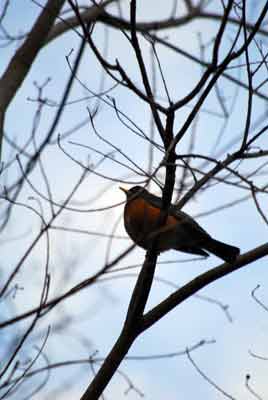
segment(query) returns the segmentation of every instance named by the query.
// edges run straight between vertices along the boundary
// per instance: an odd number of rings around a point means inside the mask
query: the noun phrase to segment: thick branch
[[[0,100],[0,106],[1,110],[5,110],[21,85],[28,73],[31,66],[43,44],[65,0],[48,0],[47,4],[44,8],[22,46],[16,51],[5,71],[0,81],[0,91],[1,95]]]
[[[53,26],[50,31],[46,39],[45,44],[49,43],[66,32],[70,31],[70,29],[73,29],[79,25],[79,21],[75,15],[68,18],[63,19]],[[94,5],[95,6],[90,7],[81,13],[81,16],[84,22],[87,23],[95,21],[103,12],[105,7],[117,0],[105,0],[102,4],[98,6]]]
[[[268,255],[268,242],[240,256],[234,264],[225,263],[200,275],[182,287],[146,314],[144,316],[143,325],[142,329],[146,330],[177,306],[185,300],[196,293],[201,289],[205,287],[209,284],[241,268],[267,255]]]
[[[5,113],[11,101],[20,87],[28,73],[35,58],[42,47],[47,36],[51,28],[63,5],[65,0],[48,0],[46,4],[31,31],[22,45],[15,53],[0,80],[0,155],[1,153],[1,148],[3,137],[3,132]]]
[[[110,353],[102,365],[101,369],[96,376],[86,391],[81,398],[81,400],[98,400],[101,396],[105,388],[118,368],[121,362],[127,353],[137,335],[133,335],[133,332],[123,330],[117,341],[114,346]]]

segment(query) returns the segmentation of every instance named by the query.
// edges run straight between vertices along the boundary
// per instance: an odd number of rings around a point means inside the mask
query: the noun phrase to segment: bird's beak
[[[120,191],[121,189],[127,196],[128,190],[122,187],[119,187]]]

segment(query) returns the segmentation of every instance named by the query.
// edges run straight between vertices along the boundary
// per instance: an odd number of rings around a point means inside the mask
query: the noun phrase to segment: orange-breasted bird
[[[152,194],[142,187],[138,186],[134,186],[129,190],[119,187],[126,193],[127,199],[124,210],[124,220],[125,228],[129,236],[136,244],[145,249],[149,248],[154,239],[159,253],[167,250],[172,249],[188,253],[206,256],[210,255],[207,252],[211,253],[229,263],[234,262],[240,252],[239,248],[221,242],[213,238],[191,217],[177,208],[175,205],[171,204],[168,210],[168,215],[164,226],[159,227],[159,218],[161,210],[162,199]]]

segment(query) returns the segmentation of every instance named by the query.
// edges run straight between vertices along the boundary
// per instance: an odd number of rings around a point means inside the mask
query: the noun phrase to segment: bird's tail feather
[[[211,238],[209,240],[204,247],[207,251],[212,253],[225,261],[230,263],[235,261],[240,252],[240,249],[234,246],[229,245]]]

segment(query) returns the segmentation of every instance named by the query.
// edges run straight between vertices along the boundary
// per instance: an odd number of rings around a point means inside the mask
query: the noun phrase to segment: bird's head
[[[139,196],[146,195],[147,192],[148,194],[147,190],[140,186],[134,186],[128,190],[122,187],[119,188],[126,194],[127,198],[127,200],[131,200]]]

